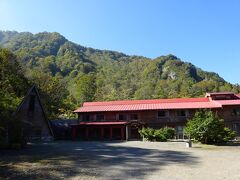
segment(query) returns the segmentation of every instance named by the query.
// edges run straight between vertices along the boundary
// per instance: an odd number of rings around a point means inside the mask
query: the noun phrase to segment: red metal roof
[[[129,100],[115,101],[97,102],[85,102],[83,105],[84,107],[89,106],[98,106],[121,105],[125,105],[142,104],[150,104],[167,103],[175,103],[192,102],[209,102],[209,99],[207,98],[175,98],[173,99],[160,99],[142,100]]]
[[[111,122],[81,122],[78,124],[76,125],[123,125],[128,124],[128,122],[122,121],[115,121]],[[73,126],[75,126],[74,124]]]
[[[97,102],[85,102],[82,107],[81,107],[74,111],[74,112],[78,113],[79,112],[94,112],[115,111],[127,111],[148,110],[169,109],[199,109],[218,108],[222,108],[222,106],[227,105],[240,105],[240,99],[232,100],[212,100],[206,97],[204,98],[184,98],[164,99],[142,100],[127,100],[119,101]],[[214,95],[219,94],[234,94],[230,92],[223,92],[221,93],[207,93],[207,95],[214,94]],[[236,96],[240,97],[240,95],[237,94]]]
[[[206,93],[206,96],[219,95],[234,95],[234,93],[232,92],[213,92],[211,93]]]
[[[236,100],[218,100],[217,103],[218,103],[222,106],[229,105],[240,105],[240,100],[238,99]]]
[[[81,107],[73,112],[92,112],[111,111],[126,111],[147,110],[168,109],[196,109],[215,108],[219,108],[223,107],[219,104],[209,100],[208,98],[177,98],[173,99],[165,99],[143,100],[132,100],[120,101],[98,102],[85,102],[82,107]]]
[[[111,111],[129,111],[144,110],[148,110],[167,109],[196,109],[215,108],[221,108],[222,106],[216,103],[212,102],[201,102],[195,103],[192,102],[188,103],[168,103],[150,104],[136,104],[130,105],[132,104],[126,105],[114,105],[96,106],[84,106],[74,111],[75,112],[92,112]]]

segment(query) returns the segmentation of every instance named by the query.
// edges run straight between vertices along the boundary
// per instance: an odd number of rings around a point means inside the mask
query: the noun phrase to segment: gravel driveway
[[[141,142],[137,141],[119,142],[84,142],[59,141],[43,144],[31,144],[26,148],[22,150],[0,151],[0,178],[7,179],[105,179],[174,179],[200,179],[204,180],[221,179],[240,179],[240,146],[214,146],[193,144],[193,148],[186,148],[184,143],[180,142],[169,142],[165,143],[153,142]]]

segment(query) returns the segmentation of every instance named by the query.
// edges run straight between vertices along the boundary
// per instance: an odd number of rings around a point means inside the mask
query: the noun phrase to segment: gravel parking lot
[[[0,179],[91,179],[180,179],[233,179],[240,179],[240,146],[215,146],[194,144],[192,148],[186,148],[184,142],[165,142],[167,143],[134,141],[122,142],[83,142],[59,141],[55,142],[42,144],[32,144],[22,150],[0,151]]]

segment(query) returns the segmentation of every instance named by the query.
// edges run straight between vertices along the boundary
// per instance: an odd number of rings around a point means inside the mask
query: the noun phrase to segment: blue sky
[[[123,52],[130,55],[140,55],[153,58],[163,55],[172,54],[205,70],[216,72],[226,80],[232,83],[240,83],[239,73],[240,63],[240,0],[117,0],[30,0],[0,0],[0,30],[6,30],[27,31],[35,33],[45,31],[51,32],[55,31],[60,33],[70,40],[79,44],[90,47],[101,49],[108,49]]]

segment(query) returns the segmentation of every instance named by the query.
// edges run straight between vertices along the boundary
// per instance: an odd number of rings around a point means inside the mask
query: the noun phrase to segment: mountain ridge
[[[64,36],[56,32],[43,32],[34,34],[27,32],[18,33],[17,31],[0,31],[0,46],[7,48],[16,54],[20,62],[30,77],[33,71],[49,74],[53,77],[58,76],[67,82],[67,88],[71,95],[82,102],[87,100],[91,101],[98,100],[103,100],[142,99],[168,98],[171,97],[198,97],[203,95],[208,91],[230,91],[239,92],[239,87],[227,82],[221,77],[217,73],[205,71],[195,66],[191,63],[183,61],[174,55],[160,56],[156,58],[149,58],[141,56],[133,56],[125,54],[121,52],[108,50],[101,50],[83,46],[67,40]],[[86,85],[94,87],[94,92],[88,94],[87,89],[83,90],[78,86],[84,86]],[[94,81],[92,83],[87,81]],[[85,93],[84,98],[82,95]]]

